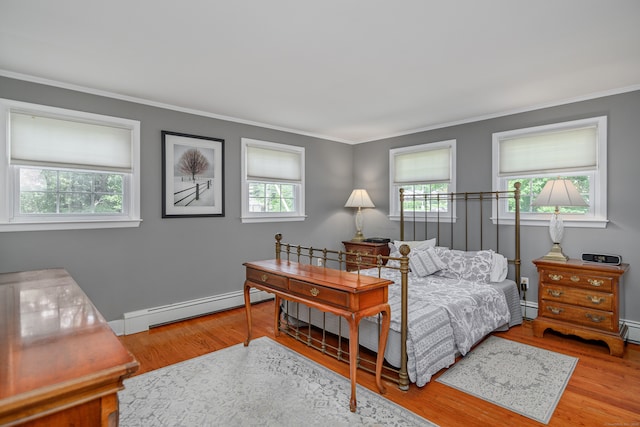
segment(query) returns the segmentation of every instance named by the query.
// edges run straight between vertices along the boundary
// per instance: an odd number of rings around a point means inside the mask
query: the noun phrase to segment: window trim
[[[389,213],[388,218],[393,221],[400,221],[400,215],[399,195],[395,188],[396,184],[394,180],[395,174],[395,156],[411,153],[438,150],[447,147],[450,151],[450,170],[449,193],[456,193],[456,179],[457,175],[456,168],[456,151],[457,139],[451,139],[449,140],[439,141],[412,146],[389,149]],[[434,213],[425,213],[420,212],[411,217],[419,222],[428,222],[437,221],[437,215]],[[455,222],[457,217],[454,203],[452,207],[453,211],[446,215],[446,219],[441,218],[440,222]],[[425,182],[405,183],[408,184],[422,184]]]
[[[241,223],[248,223],[275,222],[284,222],[303,221],[306,219],[305,210],[305,148],[291,145],[247,138],[241,138]],[[296,208],[295,212],[249,212],[249,193],[248,189],[249,181],[247,178],[247,147],[249,146],[273,150],[296,153],[300,158],[300,168],[301,178],[299,182],[283,180],[275,180],[271,181],[267,179],[251,180],[254,181],[288,183],[295,183],[294,187],[296,192]]]
[[[587,228],[605,228],[609,222],[607,214],[607,119],[606,115],[589,118],[493,133],[492,138],[492,165],[493,191],[514,190],[506,187],[507,180],[517,178],[518,174],[500,176],[499,170],[500,160],[500,141],[504,139],[528,135],[581,128],[587,126],[597,126],[596,150],[597,166],[595,170],[573,170],[567,169],[563,171],[534,173],[525,176],[535,178],[553,177],[560,175],[592,175],[593,177],[590,187],[590,198],[593,202],[593,213],[586,216],[562,213],[562,219],[566,228],[578,227]],[[521,212],[521,225],[541,226],[548,227],[552,214],[548,213],[537,213]],[[501,203],[499,215],[495,205],[492,209],[492,218],[495,224],[498,215],[502,224],[514,224],[514,214],[506,211],[506,203]]]
[[[138,227],[142,220],[140,216],[140,121],[97,114],[0,98],[0,170],[0,174],[4,179],[5,184],[0,187],[0,232],[56,230],[117,228]],[[128,215],[84,215],[80,216],[72,215],[57,217],[46,216],[25,218],[14,214],[14,207],[19,193],[16,189],[17,183],[16,176],[18,166],[9,166],[9,148],[10,115],[12,111],[37,115],[84,122],[123,127],[130,130],[132,139],[132,172],[125,180],[128,184],[126,193],[128,197],[123,202],[128,209]]]

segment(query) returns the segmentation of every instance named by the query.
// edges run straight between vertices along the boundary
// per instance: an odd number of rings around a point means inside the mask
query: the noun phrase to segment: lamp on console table
[[[364,241],[364,236],[362,232],[363,224],[362,208],[371,208],[375,207],[366,190],[362,189],[354,189],[351,194],[344,207],[357,208],[357,211],[355,216],[356,232],[355,236],[351,240],[359,242]]]
[[[548,180],[541,192],[532,204],[532,206],[555,206],[555,210],[550,220],[549,231],[553,244],[552,248],[548,254],[543,257],[543,259],[565,262],[569,259],[563,253],[560,244],[563,236],[564,228],[563,221],[559,214],[559,207],[578,206],[589,206],[588,205],[578,191],[574,184],[569,180],[556,179],[558,180]]]

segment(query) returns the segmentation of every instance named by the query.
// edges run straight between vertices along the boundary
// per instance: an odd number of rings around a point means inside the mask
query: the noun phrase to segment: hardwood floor
[[[610,356],[605,344],[589,342],[547,331],[544,338],[534,338],[530,323],[495,335],[579,358],[579,362],[548,426],[640,426],[640,345],[627,344],[623,358]],[[134,355],[140,364],[139,374],[243,342],[246,337],[246,324],[244,307],[158,327],[146,332],[120,337],[121,341]],[[400,391],[392,383],[387,383],[387,398],[441,426],[538,426],[542,424],[433,381],[420,389],[413,384],[407,392]],[[348,378],[348,365],[326,356],[283,334],[275,339],[273,327],[273,300],[253,306],[253,338],[268,336]],[[365,372],[358,372],[358,383],[376,392],[374,376]]]

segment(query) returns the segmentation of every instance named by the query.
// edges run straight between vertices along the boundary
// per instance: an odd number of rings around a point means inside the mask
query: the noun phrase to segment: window
[[[305,148],[250,139],[242,138],[242,222],[297,221],[305,220],[304,186],[305,166]]]
[[[0,231],[50,230],[59,229],[131,227],[139,226],[139,141],[140,125],[137,121],[7,100],[0,100],[0,108],[3,112],[0,161],[0,173],[5,183],[0,189]]]
[[[424,220],[435,216],[438,211],[448,213],[450,217],[455,217],[455,212],[449,212],[454,206],[449,207],[449,202],[445,200],[439,202],[433,201],[427,205],[421,199],[412,199],[412,195],[447,193],[455,192],[455,175],[456,140],[444,141],[394,149],[390,149],[390,218],[397,221],[400,215],[399,196],[399,189],[404,187],[405,191],[404,211],[415,213],[415,217]]]
[[[512,190],[515,182],[521,182],[521,217],[523,225],[546,225],[555,207],[537,207],[531,205],[548,180],[560,178],[572,180],[589,206],[585,207],[559,207],[563,215],[564,226],[605,227],[607,222],[606,203],[606,169],[607,125],[606,116],[496,133],[493,134],[493,174],[495,178],[495,190]],[[505,203],[499,207],[499,216],[506,219],[513,218],[513,202]]]

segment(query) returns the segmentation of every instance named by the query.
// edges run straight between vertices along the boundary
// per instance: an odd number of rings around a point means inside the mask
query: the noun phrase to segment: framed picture
[[[163,218],[175,217],[224,216],[224,140],[215,138],[178,133],[167,131],[162,131],[162,170],[163,174],[162,213]]]

